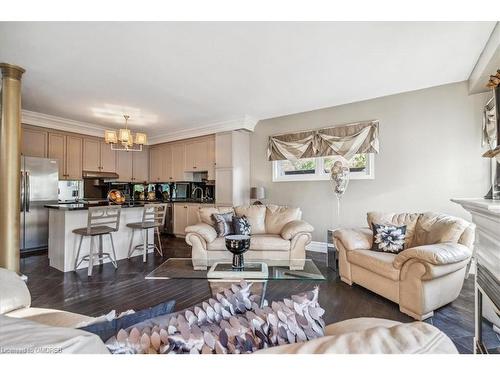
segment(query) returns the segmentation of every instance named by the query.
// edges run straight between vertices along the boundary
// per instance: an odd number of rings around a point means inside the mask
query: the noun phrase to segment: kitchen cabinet
[[[22,155],[27,156],[47,158],[47,148],[48,132],[42,129],[38,129],[25,126],[23,126],[22,131],[22,138],[21,151]]]
[[[199,208],[204,207],[212,207],[215,205],[213,204],[190,203],[179,202],[174,204],[173,211],[173,230],[175,235],[185,236],[185,228],[190,225],[193,225],[199,222],[199,217],[198,212]]]
[[[185,179],[184,173],[185,159],[186,158],[185,145],[184,143],[177,143],[171,145],[171,159],[172,181],[184,181]]]
[[[187,226],[188,218],[188,205],[184,203],[175,203],[173,209],[173,215],[174,219],[173,226],[173,230],[175,235],[185,235],[185,227]]]
[[[59,180],[63,180],[66,179],[65,158],[66,150],[66,146],[65,135],[61,134],[53,133],[48,134],[48,158],[57,159],[58,162]]]
[[[71,180],[82,179],[83,150],[83,139],[80,137],[68,135],[66,137],[66,156],[65,160],[66,174],[66,178]]]
[[[116,172],[116,155],[117,151],[112,150],[110,144],[106,144],[104,141],[100,141],[100,164],[102,172]],[[121,150],[117,152],[122,152]]]
[[[207,162],[208,176],[208,180],[215,180],[215,168],[216,164],[215,157],[215,138],[211,137],[208,142],[208,158]]]
[[[119,176],[118,181],[123,182],[144,182],[149,180],[149,152],[148,148],[144,147],[142,151],[116,151],[116,172]]]
[[[187,142],[185,146],[185,166],[184,171],[189,172],[195,172],[208,171],[208,148],[209,139],[202,139],[200,140],[195,140]]]
[[[133,182],[133,156],[134,152],[119,151],[121,152],[117,152],[116,159],[116,172],[119,176],[118,181],[123,182]]]
[[[77,180],[82,178],[82,159],[83,155],[82,144],[82,138],[75,136],[56,133],[48,133],[48,158],[58,159],[59,179],[62,180]]]
[[[135,182],[143,182],[148,181],[149,177],[149,151],[147,147],[143,146],[143,150],[139,152],[132,152],[132,180]],[[118,153],[123,153],[122,151]]]
[[[83,143],[83,169],[88,171],[111,172],[116,172],[116,151],[112,150],[110,145],[98,139],[90,138],[84,138]]]
[[[150,148],[150,154],[149,181],[152,182],[160,182],[161,178],[162,165],[161,158],[161,147],[159,146],[155,146]]]
[[[83,143],[83,170],[90,171],[101,171],[100,156],[100,142],[98,139],[88,138],[84,138]]]

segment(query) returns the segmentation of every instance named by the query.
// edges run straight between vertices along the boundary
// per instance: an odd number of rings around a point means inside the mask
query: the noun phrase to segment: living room
[[[63,11],[56,22],[17,22],[14,17],[0,21],[1,112],[0,141],[0,240],[0,353],[173,354],[383,354],[500,354],[500,136],[500,21],[478,19],[469,21],[231,22],[169,21],[71,22]],[[280,360],[269,356],[271,366]]]

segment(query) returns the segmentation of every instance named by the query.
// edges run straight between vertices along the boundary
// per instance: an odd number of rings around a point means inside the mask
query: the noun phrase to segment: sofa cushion
[[[297,343],[270,348],[258,351],[259,354],[320,354],[324,353],[351,354],[458,354],[457,350],[450,338],[437,328],[429,324],[421,322],[405,323],[396,322],[393,326],[382,325],[364,330],[323,337],[303,343]]]
[[[447,242],[452,242],[457,243],[460,239],[465,230],[470,224],[466,220],[448,215],[430,212],[426,212],[419,217],[416,227],[414,246],[426,245]]]
[[[31,296],[26,284],[15,272],[0,267],[0,314],[4,314],[11,311],[23,308],[29,307],[31,303]]]
[[[300,220],[302,215],[300,208],[294,208],[285,206],[271,205],[266,206],[265,225],[265,229],[266,233],[271,234],[280,234],[284,226],[291,221]]]
[[[347,252],[347,258],[349,262],[364,268],[377,274],[398,282],[400,271],[393,266],[393,262],[396,256],[396,254],[382,252],[378,252],[370,250],[353,250]]]
[[[415,231],[418,219],[421,214],[415,213],[403,213],[397,214],[393,213],[373,212],[367,212],[367,219],[368,225],[371,229],[373,224],[391,224],[397,226],[401,226],[406,225],[405,244],[404,249],[414,246],[414,241]]]
[[[229,212],[234,213],[234,209],[231,207],[201,207],[198,211],[199,218],[201,222],[208,224],[215,228],[215,223],[213,218],[213,214],[220,214],[227,213]]]
[[[234,208],[236,215],[240,217],[246,216],[251,226],[252,230],[252,234],[266,234],[265,222],[266,212],[266,207],[262,205],[250,205],[248,206],[239,206]]]
[[[44,308],[35,308],[32,307],[15,310],[4,315],[14,318],[20,318],[51,326],[61,327],[74,328],[81,324],[87,323],[91,323],[95,318],[80,314],[66,311]]]
[[[290,250],[291,242],[283,239],[280,235],[270,235],[264,234],[262,235],[251,235],[251,241],[250,250],[267,250],[286,251]],[[212,242],[207,244],[207,251],[215,251],[226,250],[225,241],[224,237],[218,237]]]
[[[0,341],[3,353],[36,353],[95,354],[109,354],[109,352],[100,338],[94,334],[71,328],[57,327],[49,326],[25,319],[15,318],[0,315]]]

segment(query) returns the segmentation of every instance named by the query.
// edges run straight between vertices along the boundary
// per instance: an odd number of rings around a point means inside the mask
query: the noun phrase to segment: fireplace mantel
[[[476,265],[475,290],[476,298],[475,302],[476,308],[475,318],[476,322],[475,345],[475,351],[484,352],[486,351],[482,344],[481,333],[481,321],[483,316],[488,320],[493,323],[497,330],[500,328],[500,320],[499,316],[500,312],[500,200],[477,198],[479,199],[452,199],[453,202],[459,204],[472,215],[472,223],[476,224],[476,234],[474,246],[474,258]]]

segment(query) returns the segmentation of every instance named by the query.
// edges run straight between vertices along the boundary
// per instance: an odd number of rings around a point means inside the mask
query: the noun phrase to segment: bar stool
[[[129,259],[135,250],[143,250],[143,262],[146,262],[147,251],[151,249],[156,250],[162,257],[163,255],[159,228],[164,225],[167,208],[167,204],[145,204],[144,206],[142,220],[141,222],[128,223],[126,227],[132,228],[132,234],[129,246],[128,257]],[[136,230],[142,230],[143,238],[143,243],[132,247],[133,245],[134,234]],[[157,235],[159,247],[154,243],[154,233],[153,236],[153,243],[149,244],[149,229],[151,229],[153,228]]]
[[[74,264],[74,270],[76,271],[79,265],[84,261],[88,261],[88,276],[92,275],[93,266],[95,261],[101,262],[105,259],[109,258],[116,270],[117,267],[115,249],[113,241],[112,232],[118,231],[120,219],[121,207],[117,205],[113,206],[100,206],[88,208],[87,227],[83,228],[74,229],[73,233],[81,236]],[[83,238],[87,236],[90,236],[90,245],[89,254],[79,259]],[[112,249],[112,254],[103,252],[102,243],[102,235],[109,235]],[[99,250],[97,254],[94,253],[94,237],[99,236]]]

